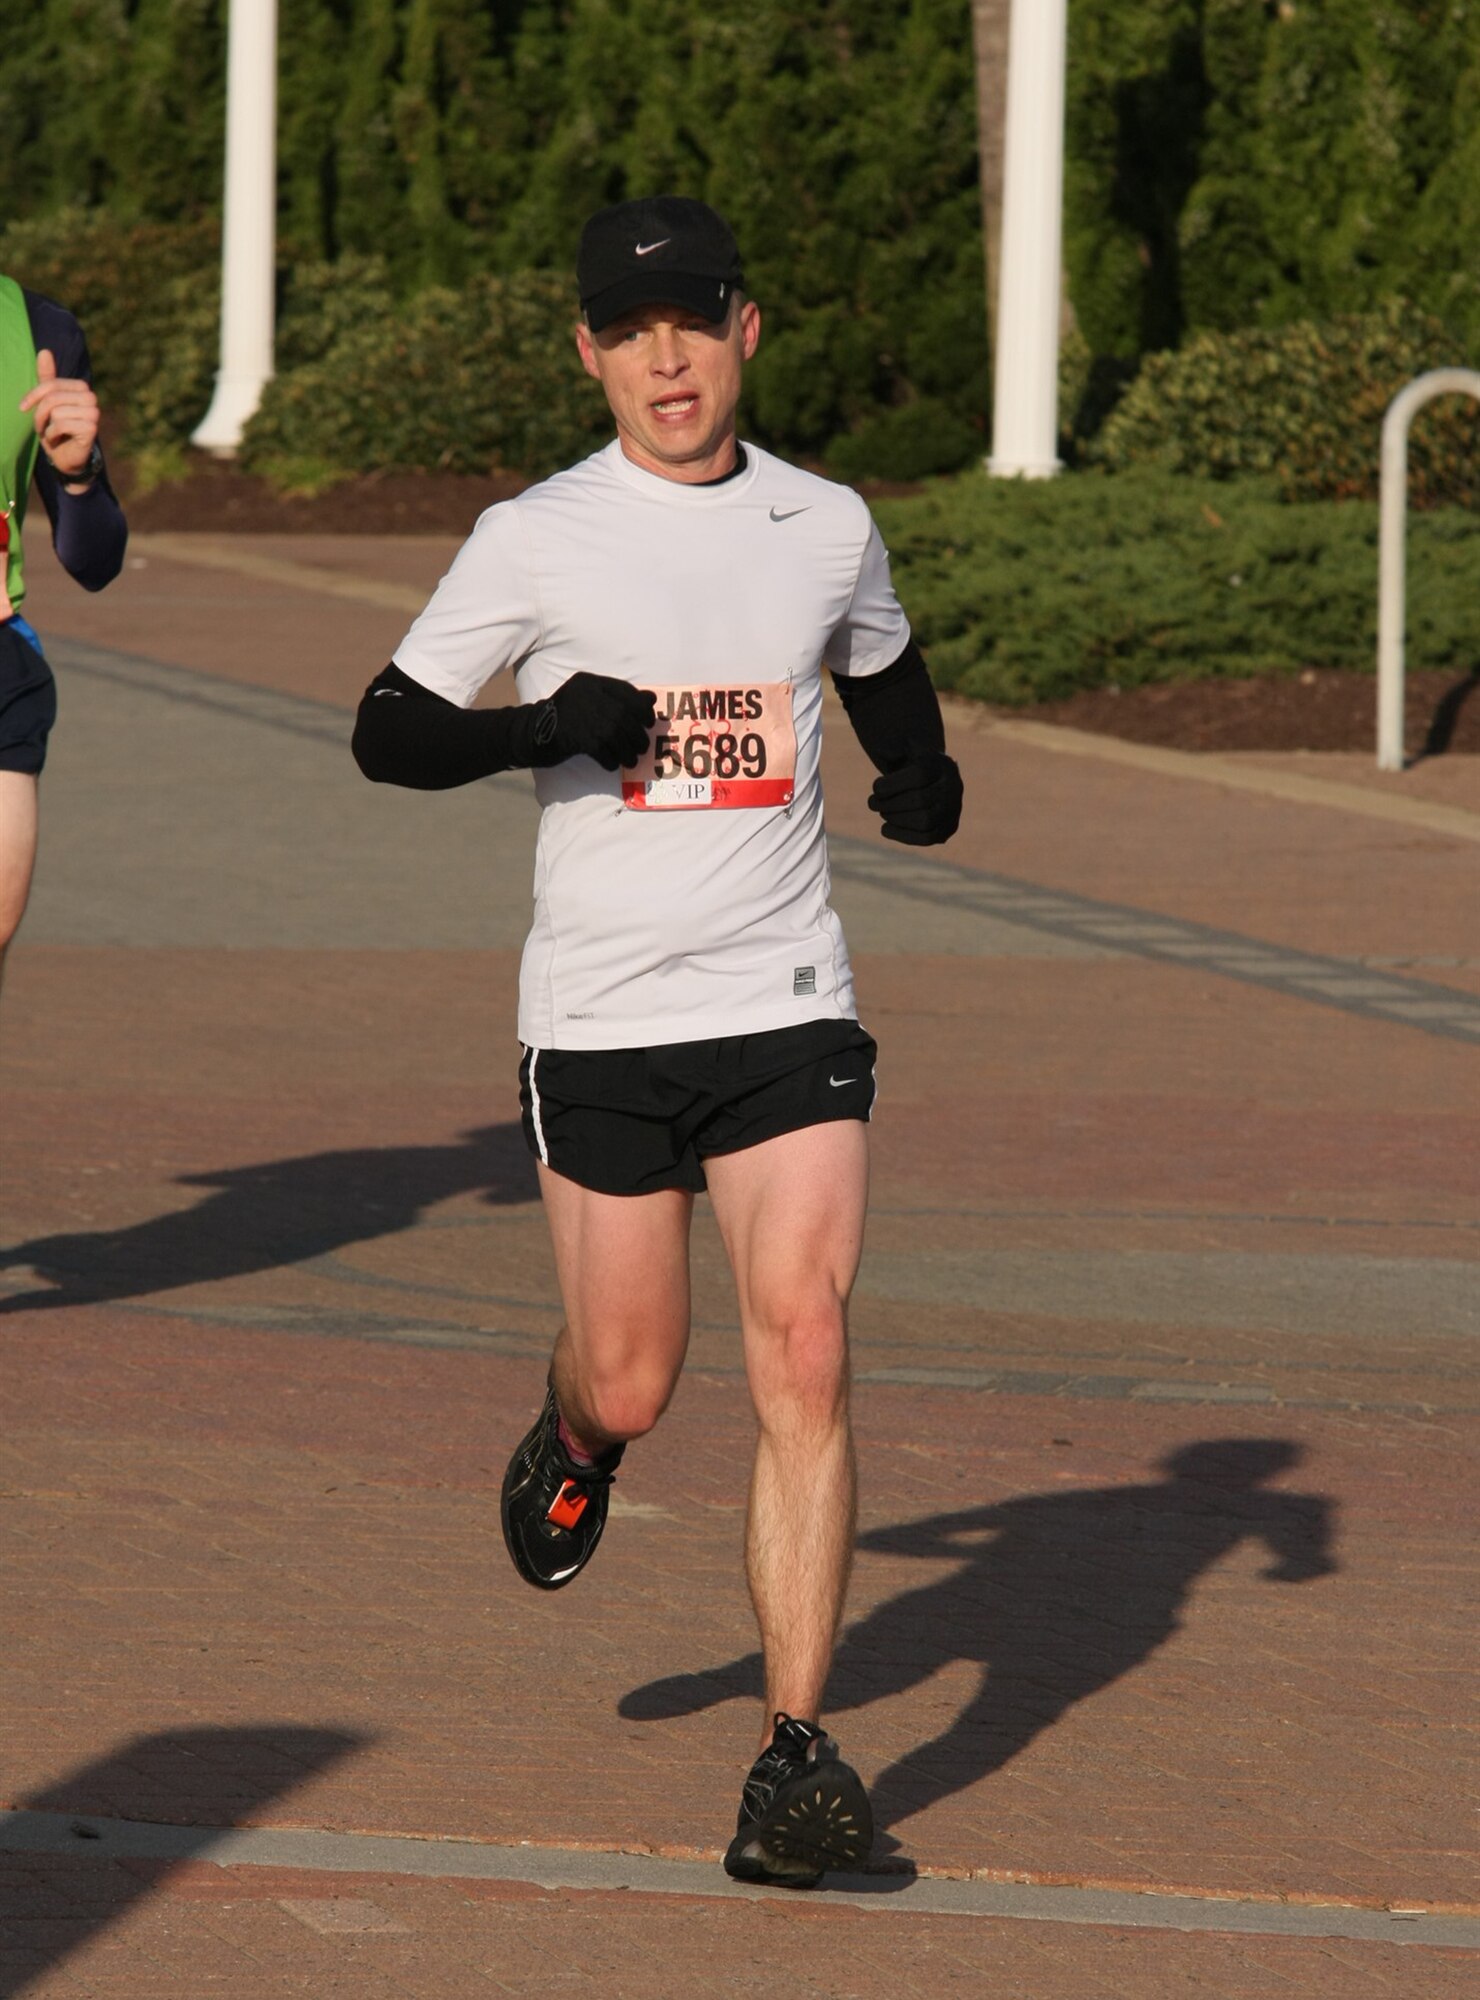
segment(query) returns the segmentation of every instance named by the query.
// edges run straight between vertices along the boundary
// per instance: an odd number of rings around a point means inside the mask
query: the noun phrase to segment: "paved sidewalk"
[[[945,855],[897,853],[876,839],[861,756],[834,712],[826,754],[837,895],[883,1060],[871,1238],[854,1313],[865,1496],[856,1583],[833,1684],[833,1725],[874,1789],[882,1831],[872,1898],[724,1896],[717,1867],[756,1727],[757,1667],[738,1563],[750,1428],[724,1260],[701,1203],[692,1365],[664,1427],[625,1466],[600,1563],[556,1599],[523,1590],[502,1556],[492,1496],[537,1397],[559,1310],[513,1088],[513,1006],[535,814],[519,777],[432,799],[364,786],[346,756],[347,715],[452,545],[337,540],[197,542],[89,600],[41,570],[31,606],[63,677],[36,895],[0,1003],[0,1363],[11,1417],[3,1476],[11,1745],[0,1805],[78,1819],[74,1851],[0,1851],[0,1994],[442,1995],[603,1988],[619,1996],[775,1992],[825,1995],[1340,1996],[1471,1991],[1480,1936],[1473,1724],[1480,1127],[1480,802],[1459,759],[1378,792],[1304,757],[1281,796],[1186,760],[1138,762],[957,720],[969,821]],[[209,1830],[234,1826],[539,1847],[555,1874],[499,1879],[209,1860]],[[203,1829],[200,1859],[88,1856],[88,1819]],[[615,1889],[602,1857],[621,1850],[697,1871]],[[1186,1932],[1151,1923],[1179,1895]]]

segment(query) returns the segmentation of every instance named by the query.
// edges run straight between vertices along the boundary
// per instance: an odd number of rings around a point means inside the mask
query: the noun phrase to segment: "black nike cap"
[[[577,279],[581,305],[589,328],[596,333],[626,312],[644,305],[674,303],[716,323],[727,317],[733,292],[745,285],[738,247],[729,225],[707,204],[687,197],[661,196],[625,202],[598,211],[584,225],[577,258]]]

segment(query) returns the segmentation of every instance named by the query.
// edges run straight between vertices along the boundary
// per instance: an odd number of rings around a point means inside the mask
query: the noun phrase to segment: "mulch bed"
[[[141,532],[169,532],[309,534],[466,534],[481,511],[522,491],[530,482],[513,475],[483,476],[413,470],[359,475],[316,495],[282,495],[264,480],[202,455],[189,479],[160,485],[141,497],[131,494],[128,466],[120,466],[115,483],[126,506],[130,526]]]
[[[1202,752],[1267,751],[1357,751],[1376,755],[1376,676],[1331,669],[1309,669],[1299,675],[1247,679],[1206,679],[1135,688],[1088,690],[1061,701],[1001,712],[1006,716],[1037,719],[1148,744]],[[1480,668],[1466,675],[1412,670],[1405,677],[1405,744],[1409,757],[1480,752]]]
[[[1160,746],[1207,752],[1251,750],[1374,751],[1376,688],[1373,676],[1314,667],[1299,675],[1248,680],[1214,679],[1135,688],[1090,690],[1061,701],[1002,712]],[[136,530],[297,534],[465,534],[483,508],[519,493],[528,482],[513,476],[477,476],[414,470],[358,476],[315,496],[282,496],[264,481],[204,457],[187,480],[161,486],[142,497],[130,496],[127,465],[118,468],[118,484]],[[1480,668],[1464,676],[1417,670],[1406,677],[1406,738],[1409,754],[1480,753]],[[869,498],[908,492],[906,487],[879,487]]]

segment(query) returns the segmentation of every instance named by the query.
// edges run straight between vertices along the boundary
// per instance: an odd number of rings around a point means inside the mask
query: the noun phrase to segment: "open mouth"
[[[668,419],[681,419],[690,414],[697,406],[698,398],[694,396],[669,398],[655,403],[651,406],[658,417]]]

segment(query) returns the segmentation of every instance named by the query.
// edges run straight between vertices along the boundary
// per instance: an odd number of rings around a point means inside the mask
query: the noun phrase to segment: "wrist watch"
[[[81,469],[71,472],[63,471],[46,453],[48,463],[58,480],[68,486],[91,485],[102,476],[104,465],[103,454],[98,441],[94,438],[87,461]]]

